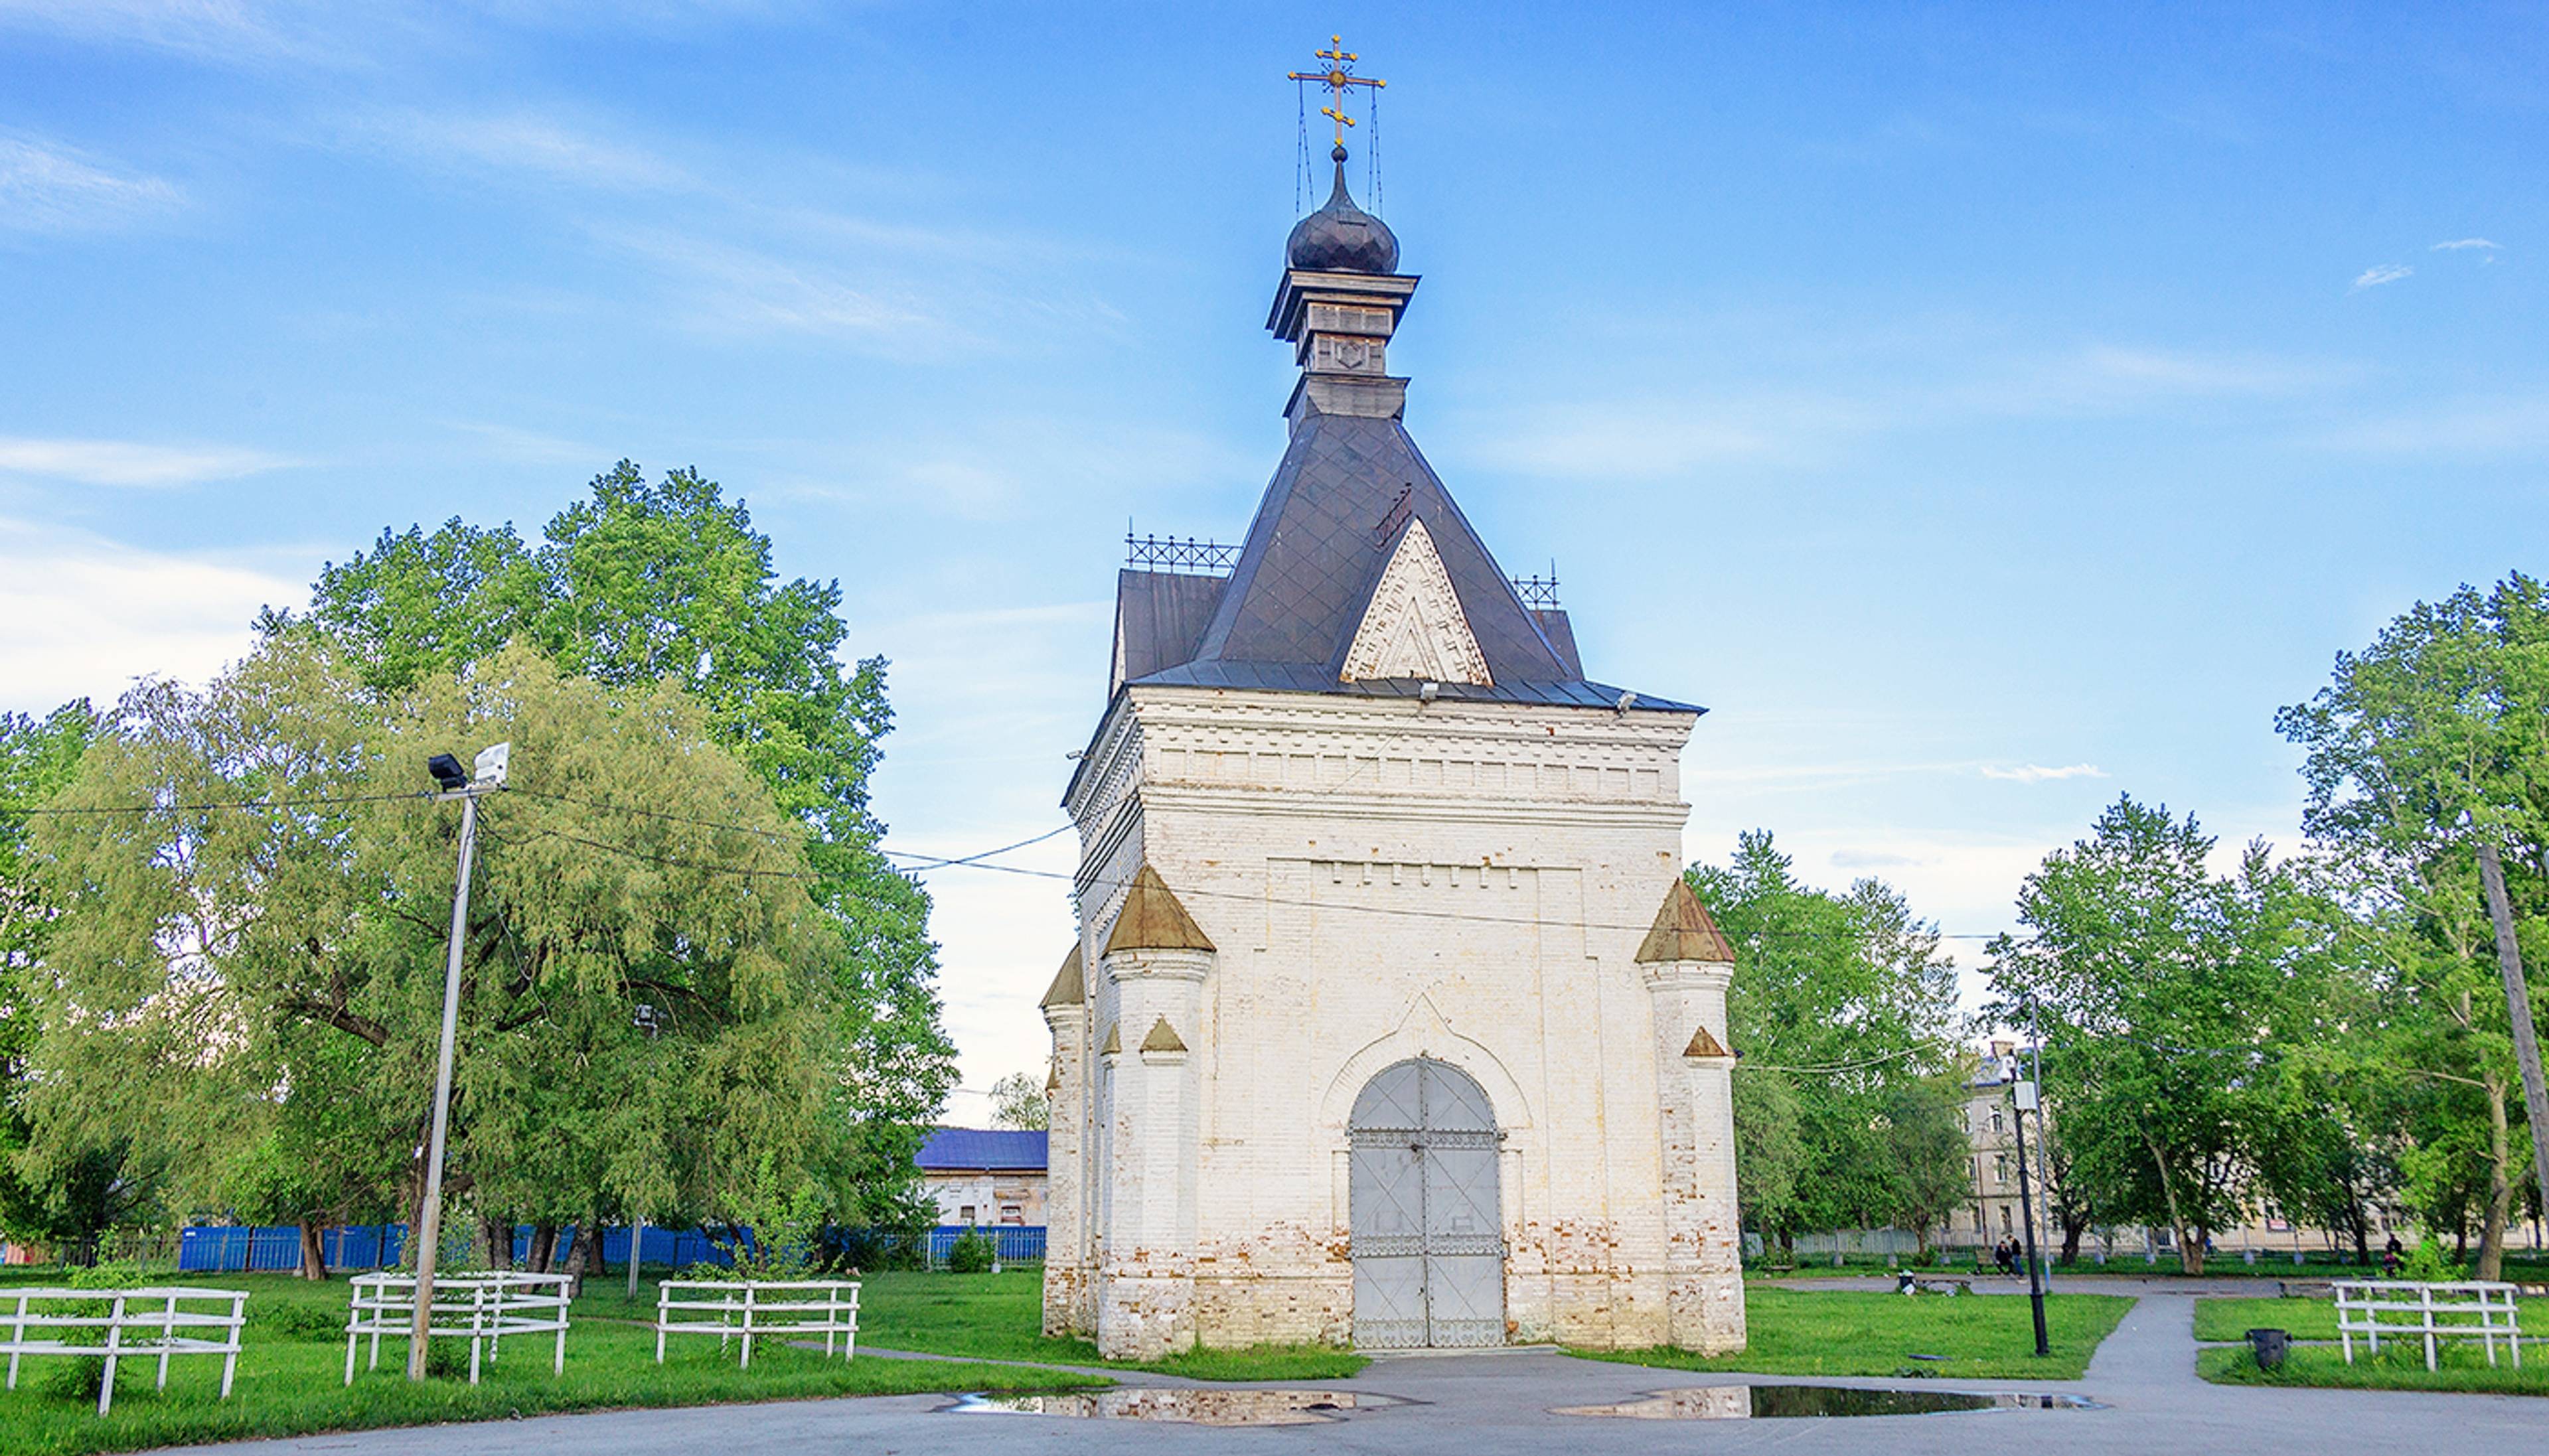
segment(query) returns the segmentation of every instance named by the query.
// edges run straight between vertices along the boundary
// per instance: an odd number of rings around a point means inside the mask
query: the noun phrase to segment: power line
[[[1549,919],[1302,899],[1192,886],[1180,894],[1313,910],[1336,910],[1449,922],[1524,926],[1552,926]],[[1068,823],[1029,838],[961,856],[943,856],[874,847],[886,859],[909,863],[913,874],[949,868],[969,868],[1076,884],[1077,874],[992,863],[996,857],[1052,840],[1080,826]],[[33,814],[90,814],[249,810],[431,799],[429,790],[398,793],[159,805],[72,806],[0,811]],[[822,875],[666,856],[543,826],[532,830],[532,837],[551,836],[601,851],[676,867],[743,876],[818,882]],[[794,836],[753,826],[576,795],[517,787],[508,790],[542,799],[796,844]],[[1852,940],[1851,933],[1754,930],[1743,940]],[[1650,925],[1569,921],[1584,929],[1630,933],[1650,930]],[[2004,933],[1958,933],[1931,932],[1935,940],[1990,940]],[[1359,763],[1347,782],[1369,766]]]
[[[403,792],[253,800],[212,800],[183,803],[143,803],[124,805],[0,806],[0,819],[19,817],[203,812],[219,810],[254,810],[430,799],[433,795],[429,789]]]

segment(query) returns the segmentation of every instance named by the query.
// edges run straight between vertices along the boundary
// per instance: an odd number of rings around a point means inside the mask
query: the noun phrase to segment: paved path
[[[1993,1411],[1872,1418],[1663,1422],[1552,1415],[1549,1408],[1630,1401],[1663,1388],[1784,1379],[1702,1375],[1574,1359],[1539,1350],[1382,1359],[1353,1380],[1292,1384],[1394,1396],[1417,1404],[1363,1412],[1326,1425],[1242,1429],[1006,1414],[945,1414],[943,1398],[913,1397],[603,1413],[200,1448],[208,1456],[283,1456],[287,1453],[445,1456],[1040,1456],[1103,1451],[1199,1453],[1311,1451],[1457,1456],[1652,1456],[1658,1451],[1834,1453],[1844,1456],[1970,1456],[2005,1448],[2051,1456],[2085,1453],[2250,1456],[2268,1452],[2365,1452],[2388,1456],[2549,1456],[2549,1400],[2522,1398],[2212,1387],[2195,1378],[2191,1295],[2175,1292],[2143,1296],[2078,1382],[1939,1382],[1935,1388],[2087,1394],[2111,1409],[2080,1411]]]

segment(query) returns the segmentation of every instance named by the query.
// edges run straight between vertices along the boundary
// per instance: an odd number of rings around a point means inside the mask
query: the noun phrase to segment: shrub
[[[2448,1259],[2439,1240],[2428,1233],[2403,1264],[2400,1277],[2406,1280],[2430,1283],[2458,1282],[2465,1278],[2466,1269]]]
[[[325,1305],[298,1301],[270,1300],[263,1304],[250,1300],[249,1325],[253,1329],[272,1332],[287,1340],[329,1340],[344,1336],[348,1311]]]
[[[951,1272],[963,1274],[989,1272],[994,1261],[995,1250],[993,1240],[970,1228],[955,1240],[950,1249],[948,1261]]]

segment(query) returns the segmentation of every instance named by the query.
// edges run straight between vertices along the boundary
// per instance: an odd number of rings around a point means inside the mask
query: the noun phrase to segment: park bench
[[[228,1400],[234,1381],[247,1295],[238,1291],[182,1287],[151,1287],[123,1290],[29,1288],[0,1291],[0,1301],[15,1305],[0,1315],[10,1333],[3,1349],[8,1356],[7,1389],[15,1390],[23,1356],[103,1357],[105,1363],[97,1410],[104,1415],[110,1409],[120,1359],[156,1357],[158,1388],[165,1389],[171,1356],[182,1354],[221,1355],[224,1360],[221,1398]],[[30,1330],[102,1330],[102,1343],[78,1342],[64,1336],[30,1335]],[[219,1312],[199,1307],[223,1305]]]
[[[2339,1331],[2347,1363],[2352,1364],[2354,1339],[2364,1336],[2372,1353],[2379,1354],[2382,1338],[2421,1339],[2428,1371],[2436,1370],[2438,1342],[2454,1338],[2484,1340],[2491,1367],[2497,1363],[2497,1340],[2504,1340],[2516,1369],[2522,1364],[2514,1285],[2502,1282],[2427,1283],[2400,1281],[2338,1281],[2334,1286]]]
[[[853,1358],[857,1330],[860,1284],[855,1281],[666,1281],[659,1286],[657,1362],[664,1362],[666,1336],[673,1333],[719,1334],[721,1350],[731,1339],[741,1339],[740,1365],[748,1369],[754,1338],[807,1338],[816,1333],[823,1335],[825,1358],[831,1357],[837,1339],[843,1360]]]
[[[504,1335],[553,1334],[553,1373],[562,1375],[572,1277],[565,1275],[499,1271],[486,1273],[436,1277],[430,1307],[427,1337],[466,1338],[470,1343],[470,1384],[480,1382],[482,1350],[489,1363],[499,1358]],[[358,1343],[367,1335],[370,1341],[369,1368],[377,1369],[382,1335],[412,1337],[417,1303],[416,1276],[384,1273],[354,1276],[346,1332],[345,1384],[353,1383]]]

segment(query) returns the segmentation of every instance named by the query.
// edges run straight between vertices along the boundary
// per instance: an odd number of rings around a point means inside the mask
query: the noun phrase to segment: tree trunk
[[[2079,1258],[2081,1241],[2086,1229],[2086,1221],[2066,1218],[2061,1221],[2062,1236],[2061,1259],[2064,1264],[2076,1264]]]
[[[552,1273],[558,1230],[554,1224],[540,1223],[533,1226],[527,1251],[526,1267],[531,1273]]]
[[[2182,1272],[2199,1277],[2204,1271],[2204,1251],[2201,1242],[2189,1238],[2189,1228],[2180,1209],[2175,1180],[2156,1142],[2145,1130],[2143,1139],[2152,1159],[2161,1187],[2171,1228],[2177,1243]]]
[[[595,1266],[595,1253],[598,1248],[595,1221],[589,1213],[579,1224],[571,1236],[571,1245],[564,1272],[570,1277],[569,1292],[571,1297],[580,1296],[585,1277]]]
[[[312,1281],[326,1281],[329,1277],[322,1227],[315,1219],[305,1218],[299,1222],[300,1277]]]
[[[2482,1281],[2496,1281],[2502,1277],[2504,1238],[2512,1192],[2508,1169],[2511,1156],[2506,1090],[2499,1080],[2490,1077],[2487,1088],[2490,1116],[2490,1180],[2489,1195],[2474,1277]]]
[[[488,1267],[492,1270],[505,1270],[511,1268],[513,1260],[513,1225],[511,1221],[491,1217],[482,1220],[482,1237],[486,1245]]]

